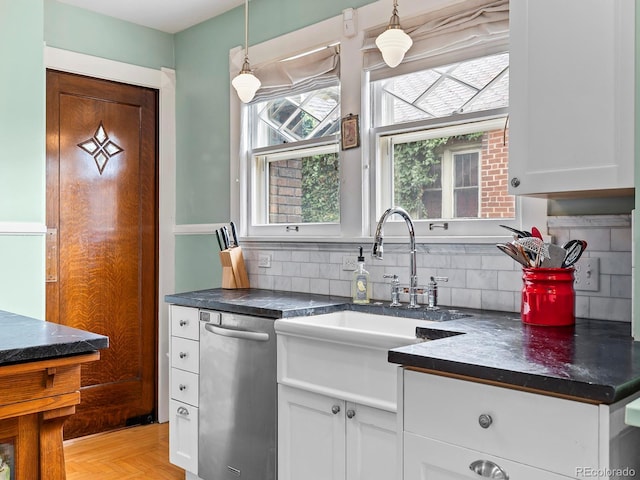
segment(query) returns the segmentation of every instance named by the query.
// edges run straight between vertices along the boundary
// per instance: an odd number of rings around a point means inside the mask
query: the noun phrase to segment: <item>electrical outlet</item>
[[[352,255],[346,255],[342,257],[342,270],[347,271],[354,271],[358,268],[357,265],[357,257]]]
[[[590,257],[588,258],[584,258],[580,260],[575,264],[574,281],[574,286],[575,290],[588,291],[599,291],[599,258]]]
[[[270,268],[271,266],[271,255],[269,254],[259,254],[258,261],[258,267]]]

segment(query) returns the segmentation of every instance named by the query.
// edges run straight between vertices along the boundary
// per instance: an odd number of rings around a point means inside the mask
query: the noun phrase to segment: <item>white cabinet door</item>
[[[321,395],[278,384],[278,480],[345,480],[345,402]]]
[[[171,463],[191,472],[198,472],[198,408],[190,405],[171,400],[170,403],[169,436],[170,449],[169,454]]]
[[[358,404],[347,402],[346,407],[346,438],[347,480],[389,480],[397,477],[397,441],[398,440],[396,419],[397,415],[394,413]]]
[[[509,167],[510,192],[514,194],[533,194],[630,188],[634,187],[634,64],[635,2],[626,0],[519,0],[510,2],[510,78]]]
[[[476,451],[441,442],[405,432],[404,437],[404,480],[479,480],[483,478],[490,478],[508,480],[565,480],[569,477],[559,475]]]

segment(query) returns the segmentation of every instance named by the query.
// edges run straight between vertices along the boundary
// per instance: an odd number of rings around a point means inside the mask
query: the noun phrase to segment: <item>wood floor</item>
[[[131,427],[115,431],[68,440],[64,444],[64,449],[66,464],[67,480],[184,480],[185,474],[183,470],[169,463],[168,456],[168,423]]]

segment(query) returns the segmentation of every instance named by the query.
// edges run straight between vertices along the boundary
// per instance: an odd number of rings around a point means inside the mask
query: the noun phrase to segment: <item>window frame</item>
[[[292,222],[273,224],[268,222],[269,194],[269,178],[267,165],[271,162],[299,157],[299,153],[306,155],[316,155],[322,153],[339,153],[339,136],[335,134],[326,137],[297,142],[293,148],[285,148],[287,144],[259,148],[252,151],[249,161],[256,168],[249,168],[250,177],[249,200],[250,210],[247,214],[249,219],[248,228],[249,235],[253,234],[260,235],[279,235],[285,232],[311,234],[318,229],[335,235],[339,234],[340,222]]]
[[[341,196],[340,201],[340,225],[338,229],[314,228],[304,226],[297,232],[283,232],[265,227],[258,229],[249,227],[248,211],[251,195],[246,146],[247,118],[244,108],[230,86],[230,143],[231,159],[230,174],[231,218],[238,225],[241,240],[262,241],[331,243],[336,242],[366,242],[371,239],[376,226],[380,210],[376,196],[378,179],[376,142],[379,131],[371,130],[372,103],[369,82],[371,71],[362,70],[362,33],[388,24],[388,6],[376,1],[356,9],[359,31],[354,35],[346,36],[343,27],[343,16],[339,15],[252,46],[251,55],[253,67],[327,45],[339,43],[341,60],[340,76],[341,94],[341,118],[349,114],[360,114],[361,147],[340,151]],[[498,223],[520,228],[547,224],[547,202],[545,198],[516,197],[517,217],[512,221],[479,219],[471,220],[483,224],[483,228],[474,233],[459,227],[461,221],[449,221],[449,229],[420,230],[417,234],[418,241],[433,243],[494,243],[505,239],[505,229],[499,228]],[[403,18],[410,19],[453,4],[452,0],[442,0],[435,4],[426,5],[420,0],[407,0],[403,5]],[[406,242],[406,229],[390,221],[385,230],[386,241],[391,242]],[[466,52],[461,58],[460,52],[436,58],[438,65],[465,60]],[[495,46],[472,48],[471,57],[500,52]],[[236,47],[230,50],[230,65],[237,64],[243,58],[243,48]],[[395,69],[398,74],[411,72],[404,63]],[[230,80],[237,75],[236,66],[229,70]],[[422,69],[432,65],[430,60],[420,62]],[[379,71],[375,71],[375,78],[385,78]],[[463,121],[467,113],[456,116]],[[407,123],[404,128],[410,129],[412,125]]]

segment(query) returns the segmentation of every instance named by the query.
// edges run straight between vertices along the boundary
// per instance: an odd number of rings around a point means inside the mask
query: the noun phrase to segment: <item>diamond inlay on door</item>
[[[111,140],[105,130],[101,121],[93,137],[77,145],[88,153],[93,156],[101,176],[109,159],[123,151],[123,149]]]

